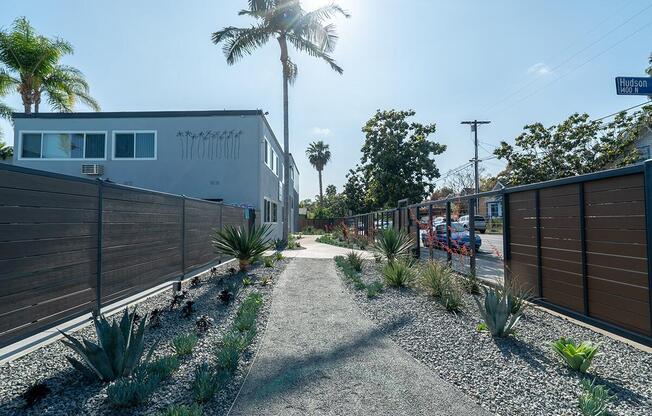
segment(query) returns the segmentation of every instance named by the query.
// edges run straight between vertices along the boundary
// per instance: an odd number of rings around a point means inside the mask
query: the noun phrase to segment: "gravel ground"
[[[466,296],[464,312],[457,314],[449,313],[435,301],[414,289],[399,290],[387,288],[375,299],[368,299],[364,291],[357,291],[348,283],[349,288],[362,312],[376,322],[380,328],[393,328],[388,324],[399,318],[409,317],[409,323],[388,332],[389,336],[415,358],[431,368],[436,374],[457,386],[482,406],[494,413],[502,415],[579,415],[578,401],[581,390],[579,376],[566,368],[550,349],[549,343],[561,336],[571,337],[577,340],[589,340],[600,344],[602,355],[594,359],[590,372],[591,377],[596,377],[597,383],[606,385],[617,396],[616,401],[610,408],[615,415],[652,415],[652,355],[536,308],[529,308],[519,324],[517,337],[493,340],[489,334],[477,332],[476,325],[481,322],[477,307],[471,296]],[[361,276],[367,283],[381,279],[377,265],[367,260]]]
[[[207,315],[214,319],[214,324],[206,334],[202,335],[191,356],[181,359],[181,366],[169,379],[162,382],[145,405],[125,411],[117,411],[109,407],[106,401],[106,384],[83,381],[63,356],[73,353],[59,341],[53,343],[0,367],[0,415],[156,415],[173,403],[192,403],[191,387],[196,367],[205,362],[214,362],[213,351],[230,326],[238,307],[248,294],[256,291],[262,293],[264,302],[258,317],[258,333],[253,342],[242,355],[238,369],[228,384],[216,394],[212,401],[204,405],[204,415],[223,415],[227,413],[244,379],[259,343],[267,321],[272,294],[273,283],[291,260],[283,259],[270,269],[260,265],[251,268],[248,274],[254,284],[245,288],[241,284],[235,300],[225,306],[216,296],[223,288],[241,281],[241,277],[229,275],[229,270],[235,263],[219,266],[217,277],[209,277],[208,273],[202,275],[200,287],[192,288],[185,282],[183,289],[189,291],[188,298],[194,301],[195,314],[189,319],[181,317],[181,305],[170,311],[171,291],[167,290],[138,304],[138,314],[142,315],[156,308],[164,310],[161,320],[161,327],[146,330],[146,351],[153,342],[160,341],[153,358],[174,352],[170,340],[177,335],[195,330],[195,319],[202,315]],[[44,381],[52,391],[49,395],[30,409],[24,409],[24,402],[20,396],[29,385],[38,381]],[[95,339],[94,327],[90,326],[75,333],[76,337],[82,336]],[[261,286],[258,282],[264,277],[271,278],[271,284]]]

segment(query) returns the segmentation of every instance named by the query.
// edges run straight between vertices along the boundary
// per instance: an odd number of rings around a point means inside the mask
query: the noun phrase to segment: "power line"
[[[625,109],[593,120],[591,121],[600,121],[617,115],[623,112],[626,112],[636,108],[644,106],[644,105],[652,103],[652,100],[649,100],[645,102]]]

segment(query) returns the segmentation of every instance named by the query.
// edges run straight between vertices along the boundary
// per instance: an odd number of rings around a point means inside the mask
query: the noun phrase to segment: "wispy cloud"
[[[312,134],[319,137],[324,137],[328,136],[331,132],[332,131],[328,128],[317,127],[313,127],[311,131]]]
[[[550,67],[544,63],[540,62],[533,65],[529,68],[527,72],[531,74],[535,74],[539,76],[544,76],[549,74],[553,72],[552,71]]]

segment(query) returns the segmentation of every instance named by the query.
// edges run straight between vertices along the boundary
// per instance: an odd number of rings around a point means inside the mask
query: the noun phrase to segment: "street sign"
[[[652,77],[616,77],[617,95],[652,95]]]

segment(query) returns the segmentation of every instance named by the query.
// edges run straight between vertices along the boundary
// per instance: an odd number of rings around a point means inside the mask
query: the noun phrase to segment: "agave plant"
[[[598,355],[599,346],[587,341],[581,342],[578,346],[573,339],[561,337],[561,338],[551,344],[552,349],[565,361],[568,366],[574,370],[585,373],[589,367],[594,357]]]
[[[489,288],[483,286],[484,296],[484,301],[482,304],[476,296],[474,298],[487,329],[493,337],[503,337],[513,334],[526,306],[525,300],[526,295],[510,284],[506,284]]]
[[[240,271],[246,271],[247,267],[255,257],[260,256],[270,247],[269,235],[272,229],[268,223],[260,227],[252,227],[248,230],[242,227],[226,226],[223,230],[217,231],[212,241],[214,247],[218,252],[235,257],[239,262]]]
[[[144,349],[144,340],[146,316],[142,319],[137,327],[134,321],[136,310],[130,314],[126,308],[119,323],[115,318],[110,322],[103,316],[93,318],[99,345],[87,339],[78,340],[74,337],[60,331],[65,338],[62,342],[78,354],[84,363],[68,355],[66,358],[74,368],[91,377],[97,377],[101,380],[107,382],[126,376],[130,376],[140,365]],[[155,348],[156,342],[150,349],[143,363],[148,363]]]
[[[579,406],[583,416],[606,416],[610,414],[608,407],[616,396],[611,394],[609,390],[603,385],[595,385],[595,378],[592,382],[587,379],[583,379],[581,382],[583,392],[580,397]]]
[[[398,259],[404,258],[408,256],[413,245],[413,240],[410,235],[402,231],[397,231],[392,228],[389,228],[379,233],[373,247],[374,251],[386,258],[388,263],[392,263]]]

